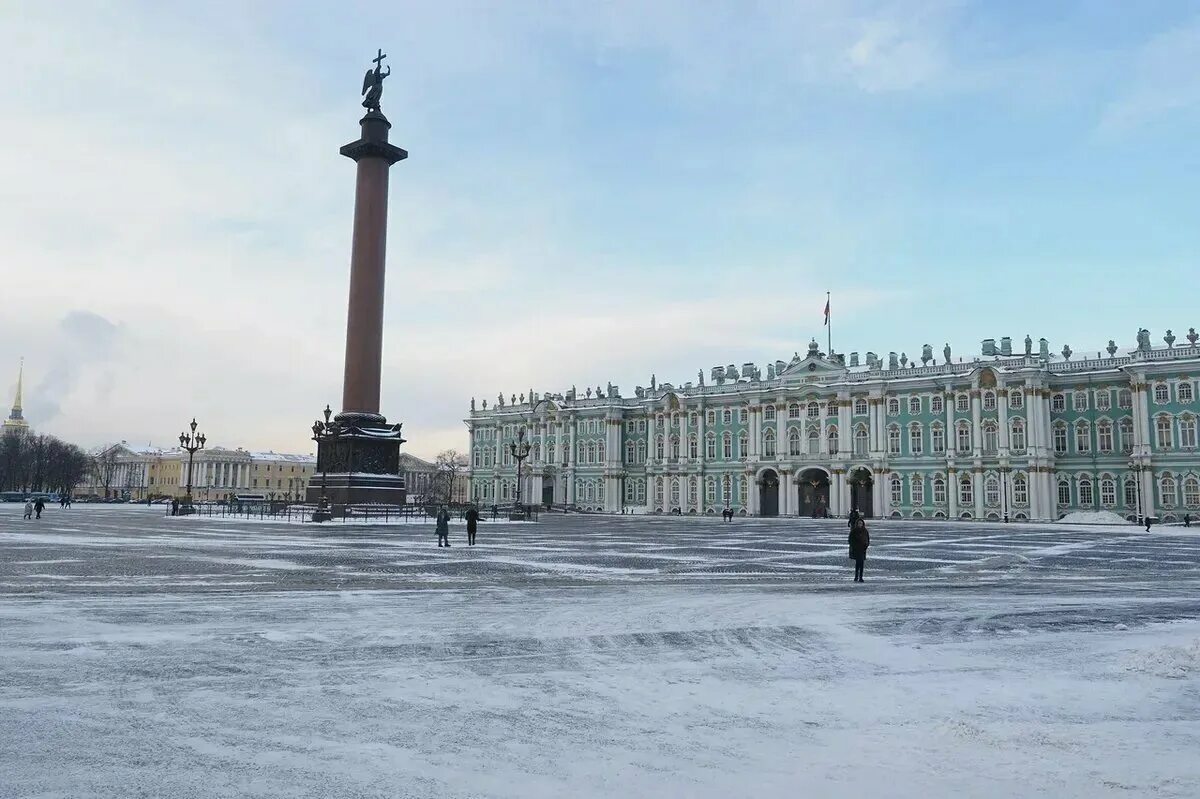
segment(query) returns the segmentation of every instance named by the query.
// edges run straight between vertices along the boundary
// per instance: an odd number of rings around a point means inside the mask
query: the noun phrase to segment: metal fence
[[[280,501],[268,501],[259,503],[194,503],[190,515],[223,518],[239,518],[296,523],[313,523],[313,515],[318,509],[318,504]],[[439,506],[415,504],[335,504],[329,505],[332,519],[324,524],[333,524],[360,521],[385,523],[433,523]],[[477,508],[481,521],[509,520],[515,511],[521,511],[527,521],[538,521],[540,510],[538,506],[523,506],[506,505],[481,507]],[[454,504],[445,506],[454,519],[463,520],[471,505]],[[179,507],[179,515],[186,515],[185,508]],[[171,516],[171,507],[165,512]]]

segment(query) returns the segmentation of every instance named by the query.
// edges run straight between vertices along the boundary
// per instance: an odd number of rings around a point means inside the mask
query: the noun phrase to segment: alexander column
[[[380,49],[364,79],[362,91],[366,115],[360,120],[361,138],[340,148],[340,153],[356,162],[357,170],[342,406],[341,412],[313,426],[313,437],[318,443],[318,464],[307,493],[309,503],[326,498],[336,507],[348,503],[380,502],[397,504],[405,502],[405,485],[399,473],[399,448],[402,443],[401,424],[389,424],[380,411],[386,236],[389,168],[407,157],[406,151],[387,142],[390,124],[379,108],[385,79],[392,69],[381,70],[385,56]]]

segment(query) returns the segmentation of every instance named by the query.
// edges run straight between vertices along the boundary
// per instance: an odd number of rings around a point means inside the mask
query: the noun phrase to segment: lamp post
[[[1009,523],[1009,486],[1011,471],[1011,466],[1005,465],[1000,468],[1001,475],[1002,499],[1002,504],[1003,520],[1005,524]]]
[[[312,521],[317,522],[323,522],[331,520],[332,516],[327,491],[327,481],[330,461],[335,451],[336,443],[342,432],[341,424],[335,420],[331,419],[332,409],[327,405],[323,412],[324,421],[318,420],[312,425],[313,440],[318,443],[319,464],[322,471],[322,491],[317,510],[313,514]]]
[[[1135,500],[1135,505],[1134,510],[1138,525],[1144,523],[1142,493],[1142,485],[1140,475],[1143,467],[1140,461],[1135,460],[1131,460],[1129,467],[1134,474]]]
[[[193,513],[192,498],[194,454],[205,447],[206,437],[203,433],[196,434],[197,423],[194,417],[190,424],[190,432],[179,436],[180,447],[189,453],[187,480],[183,513],[188,514]]]
[[[517,438],[509,444],[510,454],[516,462],[516,472],[517,476],[516,487],[516,506],[510,516],[510,520],[525,520],[526,517],[521,503],[522,485],[522,463],[529,455],[532,447],[525,438],[526,432],[523,426],[519,428]]]

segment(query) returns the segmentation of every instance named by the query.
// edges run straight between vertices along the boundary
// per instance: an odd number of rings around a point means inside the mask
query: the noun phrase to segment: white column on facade
[[[744,474],[741,479],[747,482],[747,513],[751,515],[757,515],[759,511],[760,487],[757,483],[754,474]]]
[[[972,477],[973,495],[975,503],[975,507],[974,514],[976,519],[983,518],[985,513],[984,492],[984,476],[980,467],[977,467],[972,470]]]
[[[761,406],[753,405],[749,408],[748,423],[748,436],[749,458],[752,461],[757,460],[761,454],[760,446],[761,426],[760,422]]]
[[[846,488],[846,473],[839,467],[835,467],[832,471],[830,486],[830,514],[834,516],[840,516],[844,514],[843,495]]]
[[[679,432],[680,448],[680,458],[681,462],[686,462],[690,454],[688,444],[690,425],[690,412],[686,409],[681,409],[679,416],[680,420]],[[682,499],[686,500],[686,496]]]
[[[702,400],[698,410],[698,454],[700,463],[704,464],[707,459],[706,455],[707,451],[706,447],[708,430],[706,417],[707,411],[704,402]],[[702,482],[701,491],[705,490]],[[705,499],[702,505],[708,500]]]
[[[829,417],[828,408],[819,416],[818,425],[820,438],[818,451],[823,461],[828,460],[829,456],[828,439],[828,432],[827,421]],[[803,445],[807,448],[807,440],[806,435],[802,438]]]
[[[796,512],[792,507],[793,503],[793,496],[796,492],[798,487],[792,481],[793,477],[793,473],[790,468],[784,467],[779,470],[779,511],[781,516],[791,515]]]
[[[775,402],[776,426],[776,459],[780,461],[787,459],[790,455],[788,448],[787,427],[788,422],[787,403],[781,399]]]
[[[873,488],[872,497],[873,515],[877,518],[884,518],[886,515],[886,503],[888,496],[889,487],[887,484],[887,475],[881,470],[873,470]]]
[[[982,432],[981,399],[980,390],[974,387],[970,392],[971,423],[972,425],[972,451],[973,457],[977,459],[982,456]]]
[[[656,431],[656,414],[652,411],[648,414],[647,425],[647,463],[655,463],[656,453],[655,445]]]
[[[852,417],[852,407],[849,392],[839,392],[838,405],[839,459],[847,459],[852,452],[853,444]]]
[[[953,519],[958,517],[959,475],[956,469],[947,468],[947,513],[949,518]]]
[[[998,436],[999,454],[1003,457],[1007,457],[1009,453],[1010,442],[1009,440],[1008,417],[1008,390],[1002,386],[997,389],[998,397],[998,426],[999,424]]]
[[[868,398],[869,450],[869,456],[872,458],[877,458],[879,453],[879,447],[878,442],[880,425],[878,411],[881,406],[879,398],[872,396]]]

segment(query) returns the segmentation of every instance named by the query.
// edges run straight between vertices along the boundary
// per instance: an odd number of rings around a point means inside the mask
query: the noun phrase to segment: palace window
[[[971,451],[971,430],[969,425],[965,422],[958,425],[956,433],[956,447],[958,452],[965,453]]]
[[[1125,506],[1131,508],[1136,507],[1137,503],[1137,487],[1136,480],[1131,477],[1127,477],[1124,482],[1124,502]]]
[[[646,484],[645,480],[638,479],[637,484],[637,502],[643,505],[647,502],[646,488]]]
[[[944,479],[941,475],[935,475],[932,481],[932,487],[933,501],[935,505],[943,505],[947,503],[946,483]]]
[[[664,490],[663,479],[660,477],[655,479],[655,496],[656,502],[660,507],[663,503],[664,495]]]
[[[689,438],[689,458],[696,461],[699,457],[698,444],[698,437],[693,433]]]
[[[774,458],[776,455],[776,443],[774,430],[768,428],[763,435],[763,456],[769,458]]]
[[[705,416],[707,425],[712,426],[716,425],[716,412],[713,410],[708,410]]]
[[[1121,446],[1123,454],[1131,454],[1133,446],[1133,428],[1132,421],[1128,416],[1120,420],[1118,424],[1118,428],[1121,441]]]
[[[1159,449],[1170,449],[1173,443],[1172,428],[1171,420],[1169,416],[1159,416],[1156,421],[1157,445]]]
[[[1200,480],[1195,476],[1189,476],[1183,480],[1182,485],[1183,502],[1186,507],[1190,509],[1194,509],[1200,507]]]
[[[909,428],[909,448],[911,456],[921,455],[923,451],[923,439],[921,426],[918,424],[912,424]]]
[[[1192,449],[1196,448],[1196,422],[1195,418],[1186,414],[1181,416],[1179,421],[1180,443],[1180,447],[1186,449]]]
[[[800,418],[800,407],[798,403],[790,403],[788,406],[788,419],[795,419]]]
[[[860,457],[866,457],[869,449],[868,434],[866,427],[860,425],[855,431],[854,436],[854,455]]]
[[[838,428],[835,426],[830,426],[828,429],[828,444],[829,454],[836,455],[839,450]]]
[[[732,500],[732,478],[729,474],[722,477],[722,501],[728,506]]]
[[[854,415],[859,416],[867,415],[868,411],[868,404],[866,400],[862,398],[856,398],[853,405]]]
[[[1052,396],[1051,401],[1051,411],[1057,413],[1065,412],[1065,395],[1058,393]]]
[[[1091,450],[1091,435],[1090,426],[1087,422],[1081,421],[1075,426],[1075,447],[1077,453],[1089,453]]]
[[[793,427],[789,432],[788,447],[788,454],[791,456],[799,456],[802,454],[801,449],[801,441],[799,431],[797,428]]]
[[[820,416],[820,411],[819,404],[814,401],[807,403],[806,410],[807,419],[818,419]]]
[[[1017,409],[1023,409],[1023,391],[1015,390],[1010,393],[1009,402],[1010,408]]]
[[[1132,395],[1130,389],[1124,388],[1118,391],[1118,407],[1122,409],[1130,409],[1132,406]]]
[[[998,450],[998,429],[994,422],[989,421],[983,425],[983,449],[985,455],[995,455]]]
[[[1164,507],[1171,508],[1175,506],[1177,498],[1176,491],[1176,482],[1174,478],[1167,473],[1160,480],[1160,497],[1161,503]]]
[[[912,506],[920,506],[924,504],[924,483],[923,478],[919,475],[912,475],[910,478],[910,497]]]
[[[738,492],[739,502],[742,508],[747,507],[748,479],[749,478],[743,477],[738,480]]]
[[[819,455],[820,449],[820,434],[818,429],[815,425],[809,427],[807,434],[807,449],[808,455],[813,456]]]
[[[705,457],[709,460],[716,460],[716,439],[714,434],[710,433],[706,435],[705,444]]]
[[[475,449],[473,452],[473,466],[477,468],[481,467],[481,450]]]
[[[1078,412],[1085,411],[1088,409],[1088,396],[1086,392],[1077,390],[1072,393],[1073,409]]]
[[[637,443],[637,463],[645,463],[647,459],[647,451],[646,442],[640,439]]]
[[[1096,392],[1096,409],[1099,411],[1107,411],[1111,409],[1111,391],[1108,389],[1098,389]]]
[[[1019,472],[1013,475],[1012,482],[1012,490],[1013,504],[1019,507],[1025,507],[1028,503],[1028,481],[1025,474]]]
[[[647,432],[647,420],[643,419],[638,420],[638,432],[643,434]]]
[[[596,453],[597,463],[606,461],[606,447],[604,441],[600,441],[597,444]]]
[[[1065,424],[1056,424],[1053,429],[1053,449],[1056,454],[1066,454],[1068,447],[1067,440],[1068,442],[1067,430]]]
[[[901,451],[901,439],[899,426],[894,425],[890,425],[887,430],[888,442],[888,453],[898,455]]]
[[[690,507],[696,507],[698,500],[699,480],[696,476],[689,479],[688,492],[688,502]]]
[[[680,456],[680,441],[678,435],[671,435],[670,442],[671,459],[677,461]]]
[[[595,463],[598,461],[597,452],[597,448],[595,443],[589,443],[587,449],[587,463]]]
[[[901,477],[897,474],[893,474],[889,481],[890,503],[893,507],[903,505],[903,494]]]
[[[1064,480],[1060,480],[1057,485],[1057,504],[1061,507],[1069,507],[1071,503],[1071,494],[1069,481]]]
[[[984,483],[985,495],[985,504],[989,506],[998,506],[1000,503],[1000,481],[996,475],[989,474],[985,479]]]
[[[941,394],[935,394],[931,396],[930,403],[930,407],[931,413],[940,414],[944,412],[944,401]]]
[[[748,436],[744,431],[739,437],[738,448],[738,456],[740,460],[745,460],[749,457]]]
[[[1170,398],[1169,393],[1169,388],[1167,384],[1161,382],[1154,385],[1154,402],[1160,405],[1168,403]]]
[[[722,423],[727,426],[732,424],[732,413],[731,409],[724,409],[722,415]]]
[[[1116,482],[1111,476],[1103,475],[1100,480],[1100,502],[1103,507],[1110,508],[1116,505]]]
[[[964,393],[959,393],[956,397],[956,410],[960,412],[966,412],[970,410],[970,398],[968,394]]]
[[[1078,484],[1079,505],[1082,507],[1091,507],[1094,501],[1093,494],[1093,485],[1090,476],[1079,477]]]
[[[626,462],[631,464],[636,462],[636,447],[634,441],[630,441],[626,443],[625,452],[625,458]]]
[[[744,408],[739,409],[739,421],[742,423],[746,423],[748,419],[748,409],[743,407]]]
[[[887,397],[887,414],[890,416],[894,416],[899,414],[899,400],[894,397]]]
[[[625,492],[624,499],[626,503],[633,503],[636,499],[636,482],[631,480],[625,483]]]
[[[655,446],[656,460],[661,461],[665,459],[664,442],[664,437],[660,435],[655,438]]]
[[[982,399],[983,403],[983,409],[987,411],[992,411],[996,410],[996,394],[991,391],[985,391]]]
[[[776,411],[774,405],[765,405],[764,408],[764,421],[774,421],[776,417]]]
[[[733,460],[732,443],[732,434],[728,431],[723,434],[723,458],[726,460]]]
[[[921,400],[919,396],[911,396],[908,401],[908,413],[911,415],[919,415],[921,412]]]
[[[1026,448],[1025,425],[1023,420],[1019,418],[1015,418],[1010,423],[1010,444],[1011,450],[1015,453],[1020,454],[1025,452]]]
[[[959,479],[959,502],[960,506],[967,506],[974,503],[973,486],[971,476],[967,474],[963,474]]]
[[[1176,391],[1178,402],[1183,403],[1192,403],[1194,396],[1194,390],[1191,381],[1182,381],[1177,384]]]
[[[931,427],[931,443],[932,451],[937,454],[944,453],[946,448],[945,431],[940,423],[934,423]]]
[[[1113,443],[1113,430],[1111,422],[1106,420],[1097,424],[1098,444],[1098,450],[1102,453],[1110,453],[1114,450]]]
[[[706,481],[706,502],[711,503],[715,503],[717,494],[717,481],[715,477],[709,477]]]

